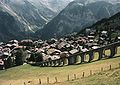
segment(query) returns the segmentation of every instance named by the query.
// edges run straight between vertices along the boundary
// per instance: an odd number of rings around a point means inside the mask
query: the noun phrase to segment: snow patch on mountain
[[[70,2],[75,1],[73,0],[37,0],[39,1],[47,7],[55,12],[59,12],[67,6]]]

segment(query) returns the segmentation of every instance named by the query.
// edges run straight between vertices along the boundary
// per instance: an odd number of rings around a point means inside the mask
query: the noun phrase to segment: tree
[[[36,53],[32,53],[29,59],[28,60],[28,61],[39,62],[43,61],[43,55],[41,53],[37,52]]]
[[[28,61],[32,61],[35,62],[35,54],[36,53],[32,52],[30,58],[28,58]]]
[[[8,68],[12,67],[13,63],[11,57],[9,56],[7,60],[7,68]]]
[[[41,53],[37,52],[35,55],[35,60],[36,62],[40,62],[43,61],[43,55]]]
[[[5,69],[12,67],[12,60],[10,56],[6,56],[5,60],[4,58],[4,63]]]
[[[16,54],[15,62],[16,66],[23,65],[25,57],[24,53],[25,52],[21,49],[17,51]]]

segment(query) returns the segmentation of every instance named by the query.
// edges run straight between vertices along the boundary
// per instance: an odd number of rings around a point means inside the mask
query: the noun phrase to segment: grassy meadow
[[[119,67],[120,59],[119,54],[120,56],[120,48],[118,48],[118,53],[114,58],[108,59],[104,59],[99,61],[88,63],[77,65],[73,65],[61,67],[37,67],[29,65],[24,65],[16,67],[11,68],[6,70],[1,70],[0,73],[0,85],[25,85],[24,83],[25,81],[26,85],[38,85],[39,81],[40,78],[43,85],[47,83],[47,77],[49,77],[50,81],[48,82],[53,83],[55,82],[55,77],[57,77],[58,82],[64,82],[62,83],[58,83],[55,85],[98,85],[99,82],[99,85],[120,85],[120,84],[114,84],[114,80],[116,83],[120,83],[120,81],[118,81],[118,79],[108,78],[104,75],[110,74],[114,76],[119,75],[119,79],[120,79],[120,69],[116,70],[115,70],[118,74],[115,73],[115,75],[112,73],[114,73],[114,69],[113,71],[105,72],[103,72],[101,76],[101,74],[96,74],[90,77],[88,77],[90,74],[90,70],[92,70],[92,74],[101,72],[101,68],[103,68],[104,71],[107,70],[109,70],[109,66],[112,65],[112,69],[113,68]],[[85,73],[85,78],[82,79],[69,82],[65,82],[68,78],[68,74],[69,76],[70,80],[74,79],[74,75],[75,73],[77,78],[81,78],[84,71]],[[32,81],[34,83],[28,83],[28,81]],[[109,51],[106,51],[107,54],[109,54]],[[97,55],[96,53],[96,57],[97,59]],[[112,84],[109,83],[113,82]],[[53,85],[52,83],[51,85]],[[102,82],[103,81],[105,82]],[[87,82],[89,83],[86,83]]]

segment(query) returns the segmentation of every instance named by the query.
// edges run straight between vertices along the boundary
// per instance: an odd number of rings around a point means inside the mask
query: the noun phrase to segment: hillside
[[[0,17],[2,22],[0,26],[0,29],[3,30],[7,28],[4,33],[0,33],[0,34],[2,37],[1,39],[0,37],[0,41],[5,42],[5,41],[9,41],[11,39],[18,39],[16,40],[25,39],[23,38],[28,37],[28,34],[35,34],[33,33],[39,29],[43,28],[43,26],[56,16],[60,11],[66,7],[68,3],[72,1],[73,0],[0,0],[0,10],[4,11],[5,12],[10,15],[10,16],[14,18],[14,20],[12,21],[9,20],[7,21],[12,23],[6,23],[5,19],[2,19],[6,17],[2,15]],[[26,36],[24,35],[22,34],[26,34]],[[35,37],[31,36],[34,38],[37,38]],[[11,26],[10,26],[8,25],[13,25]],[[10,36],[7,35],[10,34]],[[13,26],[14,26],[15,27],[11,27]],[[10,33],[11,30],[11,35]],[[8,30],[9,28],[9,32]],[[16,37],[17,36],[19,37]],[[25,37],[22,37],[23,36]]]
[[[105,18],[97,22],[91,26],[88,27],[79,32],[79,34],[83,32],[84,33],[86,29],[96,30],[98,34],[99,32],[100,31],[105,31],[103,30],[108,31],[112,31],[111,35],[112,34],[114,33],[115,34],[116,33],[120,35],[119,31],[120,33],[120,23],[119,25],[120,21],[120,12],[118,13],[113,16],[109,18]]]
[[[1,15],[0,20],[0,34],[1,38],[0,36],[0,41],[7,41],[13,39],[20,39],[24,38],[24,34],[25,35],[21,30],[21,28],[20,25],[22,25],[17,23],[19,22],[10,14],[6,12],[1,10],[1,7],[0,9],[0,17]]]
[[[36,34],[37,35],[41,38],[44,39],[48,39],[54,37],[56,35],[58,37],[63,36],[67,34],[80,31],[81,29],[92,25],[94,23],[104,18],[106,18],[110,17],[115,14],[119,12],[120,4],[118,3],[119,4],[114,4],[102,1],[97,1],[93,3],[90,3],[85,5],[80,2],[76,1],[71,2],[64,10],[63,10],[51,21],[46,25],[45,25],[43,29],[37,31]]]
[[[59,0],[61,1],[57,0],[1,0],[0,3],[4,3],[2,4],[7,5],[7,8],[11,10],[17,14],[21,19],[23,21],[32,28],[30,29],[35,32],[36,30],[40,29],[47,23],[57,15],[61,10],[65,8],[65,5],[66,7],[68,3],[72,1],[72,0],[67,1],[65,0]],[[61,4],[62,3],[64,4]]]
[[[119,85],[120,83],[120,69],[115,69],[111,71],[109,71],[101,72],[92,76],[91,76],[84,78],[71,81],[67,82],[52,84],[55,85]]]
[[[65,83],[59,84],[57,85],[70,85],[70,83],[73,84],[73,85],[75,84],[76,85],[77,81],[72,83],[67,82],[67,83],[64,81],[67,81],[67,77],[69,73],[70,77],[70,80],[74,78],[74,74],[78,75],[77,76],[77,78],[80,78],[81,77],[83,72],[85,72],[85,77],[88,77],[89,75],[90,70],[94,71],[92,72],[94,73],[99,72],[102,66],[105,69],[103,70],[107,70],[109,69],[109,65],[112,65],[112,68],[115,68],[119,66],[120,61],[120,57],[118,57],[120,54],[120,48],[118,48],[119,50],[118,49],[118,54],[114,56],[117,56],[111,59],[105,59],[103,60],[90,63],[82,64],[78,65],[74,65],[62,67],[43,67],[45,68],[38,67],[34,67],[29,65],[25,65],[11,68],[3,71],[0,71],[0,83],[1,83],[0,85],[7,85],[11,83],[13,85],[20,85],[25,82],[26,82],[27,85],[28,81],[32,81],[35,83],[33,84],[38,84],[38,79],[41,79],[42,83],[42,84],[46,83],[46,80],[48,76],[50,79],[50,83],[54,83],[55,81],[55,77],[57,77],[59,82],[64,82],[65,82]],[[95,81],[91,79],[94,79],[94,75],[93,77],[90,77],[88,81],[91,80],[89,81],[95,82]],[[81,82],[85,83],[85,84],[82,85],[86,85],[86,83],[83,81]],[[101,81],[103,77],[101,75],[101,79],[100,77]],[[97,80],[96,83],[100,81],[98,80]],[[109,83],[109,81],[105,81],[108,83]],[[115,80],[118,82],[120,81]],[[79,85],[79,83],[77,84]]]

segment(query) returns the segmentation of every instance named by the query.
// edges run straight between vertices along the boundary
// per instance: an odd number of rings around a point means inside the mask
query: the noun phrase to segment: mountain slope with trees
[[[24,38],[24,34],[25,35],[22,31],[19,30],[21,30],[16,20],[13,16],[8,13],[1,10],[0,11],[0,34],[1,38],[0,36],[0,41],[7,41],[13,39],[20,39]]]
[[[81,29],[91,25],[99,20],[104,19],[102,18],[107,18],[115,14],[120,11],[120,5],[119,3],[115,4],[113,4],[103,1],[99,1],[92,3],[90,3],[85,5],[77,1],[74,1],[70,3],[64,10],[60,12],[61,13],[57,15],[59,16],[57,16],[50,22],[46,25],[45,25],[43,29],[37,31],[36,34],[38,36],[43,39],[47,39],[51,38],[55,36],[59,37],[73,32],[77,32],[81,30]]]
[[[105,18],[97,22],[91,26],[87,27],[78,33],[83,33],[81,32],[85,33],[85,30],[88,29],[95,30],[99,33],[101,31],[112,31],[110,32],[120,34],[119,31],[120,33],[120,12],[114,15],[109,18]]]

